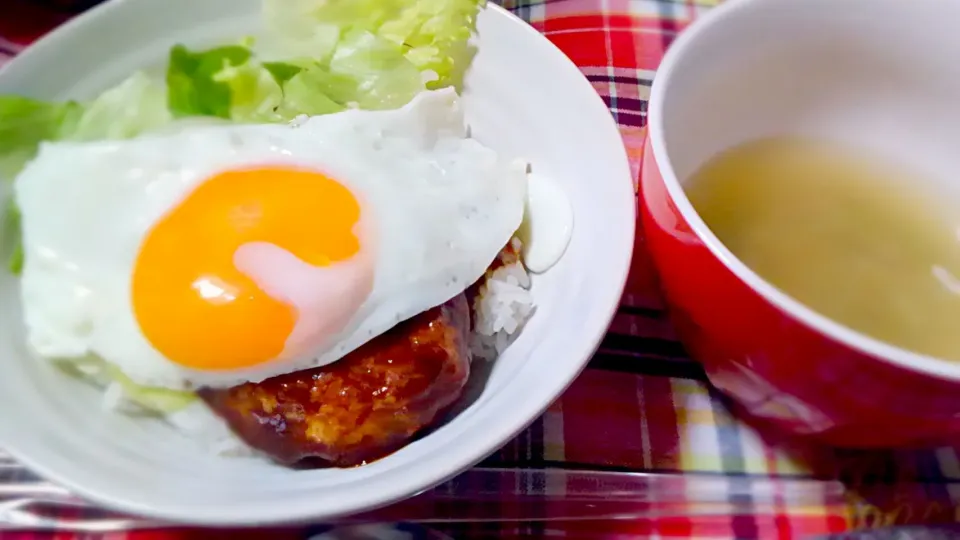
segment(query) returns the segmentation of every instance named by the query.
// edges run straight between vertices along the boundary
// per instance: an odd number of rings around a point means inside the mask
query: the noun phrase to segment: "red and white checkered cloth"
[[[666,321],[641,234],[637,236],[634,264],[622,305],[601,348],[586,371],[540,420],[479,466],[478,470],[412,501],[373,515],[389,522],[426,517],[453,517],[475,523],[431,526],[432,530],[405,528],[392,538],[473,538],[533,537],[594,538],[690,537],[703,538],[797,538],[893,524],[954,521],[960,489],[960,459],[952,447],[926,452],[845,452],[785,441],[760,433],[733,417],[706,384],[702,369],[686,357]],[[540,30],[575,62],[605,100],[618,121],[634,172],[638,172],[650,85],[663,52],[677,34],[715,1],[710,0],[502,0],[502,4]],[[0,5],[0,63],[68,16],[36,5],[36,0],[1,0]],[[0,532],[0,538],[21,539],[159,540],[232,538],[303,538],[325,532],[325,526],[306,529],[247,531],[178,530],[83,535]],[[550,520],[588,508],[607,515],[637,515],[630,519],[599,519],[575,522]],[[0,462],[0,523],[3,517],[2,486],[25,476]],[[53,516],[81,518],[88,510],[54,510]],[[379,538],[372,532],[351,532],[353,538]],[[658,473],[654,478],[637,477],[636,472]],[[598,493],[608,493],[607,502],[598,500]]]

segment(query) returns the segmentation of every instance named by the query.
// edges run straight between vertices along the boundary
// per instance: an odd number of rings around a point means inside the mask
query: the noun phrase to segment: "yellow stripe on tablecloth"
[[[704,384],[697,381],[676,379],[671,381],[677,420],[680,445],[678,451],[680,468],[685,471],[701,471],[739,473],[793,475],[809,475],[812,469],[806,462],[804,448],[771,446],[752,428],[736,419],[717,402],[713,398]],[[729,470],[725,467],[720,442],[720,430],[736,431],[735,436],[739,445],[734,447],[737,452],[736,460],[742,461],[742,470]],[[724,442],[733,444],[732,436]]]
[[[562,400],[556,400],[544,414],[542,418],[544,446],[544,459],[548,461],[555,461],[559,462],[565,460],[565,449],[564,428],[562,404]]]

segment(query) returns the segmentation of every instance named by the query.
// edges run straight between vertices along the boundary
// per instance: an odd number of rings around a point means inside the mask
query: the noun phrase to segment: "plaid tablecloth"
[[[471,477],[439,489],[484,493],[475,504],[460,502],[458,516],[519,518],[523,521],[458,525],[431,525],[432,532],[407,528],[404,538],[441,538],[441,532],[455,538],[535,537],[600,537],[797,538],[894,524],[954,522],[960,490],[960,458],[953,447],[923,452],[850,452],[779,440],[775,435],[760,433],[732,416],[706,383],[701,368],[686,357],[665,319],[654,276],[639,232],[632,271],[622,305],[601,348],[586,371],[540,420],[479,466],[479,470],[502,469],[493,485],[470,485]],[[620,125],[634,171],[638,171],[649,88],[662,54],[677,33],[715,2],[707,0],[502,0],[503,4],[542,32],[576,62],[609,106]],[[657,473],[648,481],[639,476],[637,505],[653,509],[640,517],[570,522],[528,519],[562,516],[595,472],[615,480],[634,472]],[[26,0],[0,1],[0,62],[68,16]],[[319,526],[306,530],[227,532],[177,530],[82,536],[87,539],[268,538],[301,538],[327,530]],[[728,505],[703,505],[703,495],[707,489],[721,492]],[[50,535],[0,532],[1,538],[34,539]],[[799,499],[787,495],[810,484],[822,487]],[[420,504],[437,513],[445,512],[427,495]],[[403,519],[403,511],[386,511],[384,519]],[[75,538],[62,532],[51,538]],[[0,462],[0,486],[5,473]]]

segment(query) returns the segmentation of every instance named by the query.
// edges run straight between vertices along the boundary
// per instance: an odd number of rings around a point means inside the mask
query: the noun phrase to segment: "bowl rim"
[[[598,313],[603,312],[591,325],[586,325],[576,349],[569,351],[576,359],[576,370],[544,377],[541,384],[518,396],[517,410],[528,410],[530,415],[495,416],[498,411],[478,410],[472,414],[471,423],[483,424],[484,436],[478,437],[472,450],[434,454],[430,472],[394,488],[370,493],[362,499],[325,499],[326,505],[322,508],[300,497],[286,505],[278,505],[254,515],[235,515],[218,505],[192,509],[164,507],[156,508],[143,501],[129,501],[111,497],[109,493],[86,488],[67,479],[12,447],[8,451],[30,469],[67,487],[70,491],[90,500],[119,511],[171,521],[187,520],[196,525],[260,525],[302,522],[308,520],[327,519],[376,509],[418,494],[452,478],[490,455],[542,415],[551,404],[577,378],[599,346],[617,311],[627,281],[632,259],[637,213],[634,179],[625,147],[621,144],[611,151],[619,153],[617,166],[625,175],[615,179],[624,198],[623,206],[617,213],[630,218],[629,226],[619,235],[617,250],[613,250],[606,271],[608,281],[596,303]],[[604,113],[611,131],[604,136],[617,134],[617,141],[621,141],[618,126],[602,99],[576,65],[555,45],[529,24],[499,5],[488,3],[484,9],[511,26],[514,31],[542,41],[551,53],[543,58],[580,74],[579,84],[592,95],[577,107],[585,114]],[[0,75],[11,66],[30,62],[32,49],[57,47],[59,39],[77,32],[90,21],[110,14],[111,10],[132,0],[108,0],[66,23],[33,44],[0,71]]]
[[[689,201],[672,165],[665,138],[664,105],[682,61],[696,47],[703,36],[716,27],[727,24],[742,15],[764,0],[728,0],[712,9],[699,18],[680,34],[664,56],[652,85],[648,111],[648,136],[655,160],[669,197],[696,236],[731,273],[771,305],[813,330],[851,349],[896,367],[950,381],[960,382],[960,364],[928,355],[914,352],[882,341],[852,329],[811,309],[765,280],[733,254],[708,227]]]

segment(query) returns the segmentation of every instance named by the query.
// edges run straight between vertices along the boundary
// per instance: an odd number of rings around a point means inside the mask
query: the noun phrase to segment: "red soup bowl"
[[[960,434],[960,365],[898,348],[859,333],[817,313],[771,285],[736,258],[705,225],[683,192],[686,179],[716,153],[749,140],[772,135],[809,135],[855,144],[917,165],[954,193],[960,186],[960,48],[960,3],[940,0],[729,0],[684,31],[667,53],[652,87],[641,186],[642,223],[676,327],[690,354],[702,363],[711,381],[747,415],[793,434],[811,436],[832,445],[854,447],[926,446],[957,439]],[[815,265],[817,261],[797,260],[796,265]]]

